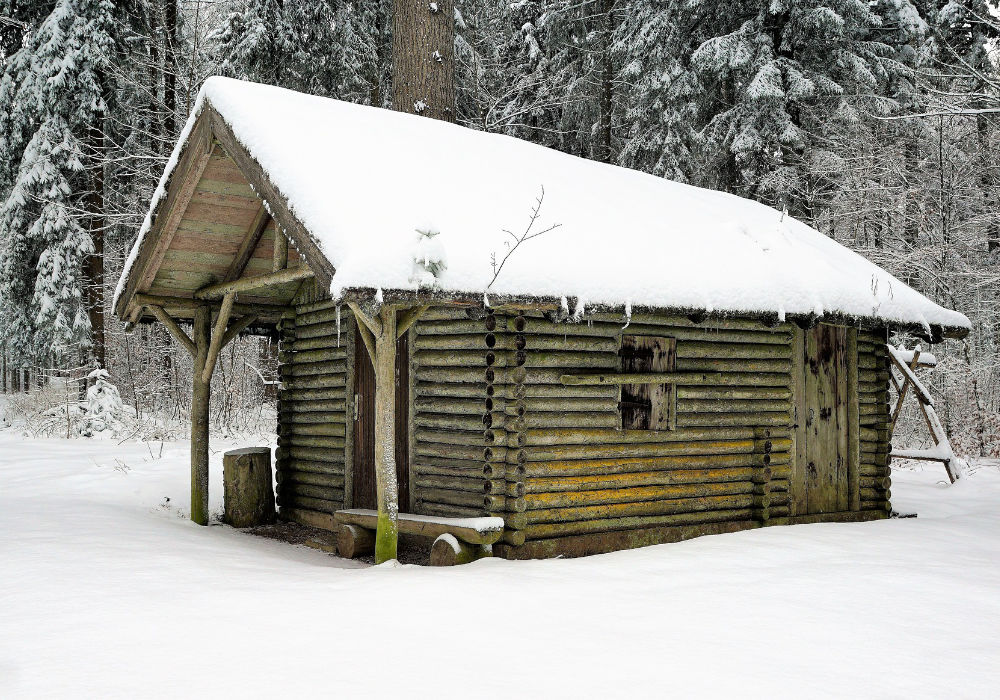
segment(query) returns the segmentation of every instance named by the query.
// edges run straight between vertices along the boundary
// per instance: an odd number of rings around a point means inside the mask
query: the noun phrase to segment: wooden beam
[[[191,339],[160,306],[150,305],[148,307],[157,318],[174,338],[185,348],[193,358],[196,354],[196,349],[195,344]]]
[[[221,344],[223,348],[244,330],[257,320],[257,316],[252,314],[243,317],[233,322],[225,332]]]
[[[219,307],[219,301],[205,300],[183,297],[174,297],[137,293],[134,301],[142,306],[182,309],[192,311],[203,306],[208,306],[214,309]],[[235,303],[233,307],[233,313],[242,315],[253,314],[260,316],[279,315],[291,310],[291,306],[279,304],[272,305],[264,304],[255,304]]]
[[[256,289],[299,281],[315,275],[309,267],[299,267],[259,276],[242,278],[237,280],[209,285],[195,292],[195,299],[207,299],[224,296],[231,292],[240,293]]]
[[[320,249],[309,232],[292,211],[286,196],[278,189],[254,158],[237,138],[230,127],[217,111],[208,104],[202,112],[210,117],[213,134],[227,154],[234,160],[245,177],[268,205],[272,215],[279,226],[290,238],[298,250],[313,268],[319,280],[321,288],[327,289],[335,271],[333,266]]]
[[[214,145],[210,118],[204,114],[197,119],[184,148],[179,162],[169,178],[166,197],[159,202],[154,210],[152,227],[141,243],[136,262],[131,269],[124,291],[119,300],[117,311],[121,315],[134,294],[141,289],[147,289],[152,282],[169,247],[202,175],[209,162]]]
[[[430,305],[421,305],[407,310],[400,315],[397,320],[397,337],[401,337],[430,307]]]
[[[250,227],[245,235],[235,256],[223,280],[229,282],[241,277],[254,253],[271,218],[263,202],[260,202],[257,213]]]
[[[276,227],[274,244],[273,249],[273,254],[272,271],[276,272],[283,269],[287,268],[288,262],[288,240],[279,227]]]
[[[206,383],[210,382],[218,357],[221,351],[226,329],[235,299],[236,293],[231,291],[225,295],[213,331],[202,374],[202,380]]]
[[[348,305],[351,309],[357,319],[375,336],[381,335],[382,331],[382,327],[380,318],[371,316],[362,310],[357,302],[351,301],[347,301]]]
[[[364,322],[357,322],[356,325],[357,331],[360,335],[373,362],[375,357],[376,348],[375,344],[375,340],[371,330],[366,326]]]
[[[566,374],[560,376],[561,384],[574,386],[587,385],[660,384],[672,384],[680,386],[713,385],[720,383],[724,377],[721,373],[679,372],[668,372],[666,373],[615,373],[574,375]]]

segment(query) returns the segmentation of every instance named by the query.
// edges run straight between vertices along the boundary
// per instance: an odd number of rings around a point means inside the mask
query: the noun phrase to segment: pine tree
[[[103,166],[92,142],[95,124],[99,124],[106,110],[104,76],[113,53],[113,5],[107,0],[59,0],[20,50],[12,56],[0,84],[0,162],[5,163],[0,179],[7,183],[0,208],[0,239],[7,241],[0,272],[0,296],[5,300],[0,325],[16,355],[38,361],[44,358],[64,359],[74,352],[92,348],[86,273],[88,258],[94,251],[91,216],[87,212],[88,198],[93,194],[94,176]]]
[[[244,0],[235,6],[222,23],[209,37],[214,46],[219,72],[236,78],[275,85],[313,94],[366,103],[384,103],[387,98],[388,35],[386,31],[388,6],[385,0],[375,2],[322,0]]]
[[[811,182],[806,160],[828,120],[857,120],[857,108],[883,113],[892,106],[881,97],[881,91],[890,81],[894,67],[890,47],[872,37],[882,20],[864,0],[749,0],[715,5],[705,15],[702,30],[711,34],[691,55],[691,68],[702,86],[703,103],[700,107],[700,171],[711,174],[703,184],[731,191],[783,208],[808,221],[816,215],[809,204],[814,189],[823,184]]]

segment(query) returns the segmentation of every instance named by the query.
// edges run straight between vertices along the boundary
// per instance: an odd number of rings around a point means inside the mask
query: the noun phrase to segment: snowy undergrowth
[[[450,569],[389,565],[366,567],[306,548],[248,536],[224,526],[201,528],[188,521],[188,445],[178,441],[159,449],[136,443],[27,439],[7,429],[0,440],[0,697],[290,697],[322,694],[424,697],[488,697],[514,693],[537,697],[673,696],[808,697],[991,697],[1000,683],[1000,583],[1000,468],[982,464],[957,486],[944,486],[944,472],[935,465],[893,472],[893,497],[898,508],[921,517],[859,524],[825,524],[765,529],[574,560],[519,562],[488,560]],[[212,511],[220,507],[221,451],[243,443],[214,441],[212,461]],[[388,632],[394,640],[388,655],[371,653]]]

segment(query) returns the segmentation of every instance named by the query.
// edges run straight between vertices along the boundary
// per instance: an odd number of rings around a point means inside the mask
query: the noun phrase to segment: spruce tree
[[[7,183],[0,195],[0,237],[7,242],[0,270],[0,295],[5,301],[0,319],[0,331],[11,339],[11,349],[22,358],[37,362],[46,358],[65,360],[73,353],[90,349],[92,328],[88,313],[86,265],[94,250],[88,201],[93,192],[95,175],[103,166],[92,140],[106,110],[104,80],[114,48],[111,33],[113,4],[107,0],[59,0],[18,52],[11,57],[0,83],[0,180]]]

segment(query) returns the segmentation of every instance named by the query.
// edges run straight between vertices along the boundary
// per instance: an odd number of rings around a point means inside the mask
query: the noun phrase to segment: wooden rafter
[[[308,267],[297,267],[283,270],[264,275],[240,278],[236,280],[209,285],[197,291],[194,295],[196,299],[208,299],[222,297],[231,292],[240,293],[257,289],[294,282],[306,279],[314,276],[313,271]]]
[[[231,323],[222,340],[222,347],[224,347],[259,318],[255,315],[251,314],[243,317]]]
[[[152,305],[148,307],[157,318],[174,338],[187,350],[193,358],[196,354],[196,348],[195,344],[191,339],[176,323],[161,306]]]
[[[203,381],[208,382],[211,378],[220,352],[222,348],[226,330],[237,292],[231,291],[225,295],[213,330],[203,372]]]
[[[271,218],[263,202],[259,202],[258,210],[250,227],[245,235],[235,256],[224,278],[225,283],[241,278],[258,245]]]
[[[398,317],[397,324],[397,337],[401,337],[430,307],[429,305],[416,306],[405,311]]]

